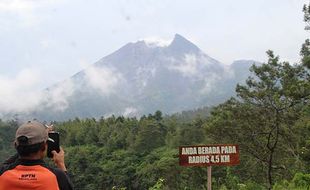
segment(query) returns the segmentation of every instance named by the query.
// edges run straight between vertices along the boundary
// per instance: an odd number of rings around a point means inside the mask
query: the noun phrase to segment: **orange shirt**
[[[50,171],[46,168],[39,165],[32,166],[28,166],[18,165],[17,167],[11,170],[9,170],[3,173],[0,178],[0,190],[34,190],[59,190],[56,176]]]
[[[72,190],[73,188],[71,183],[69,179],[65,173],[57,169],[48,168],[41,159],[37,161],[18,161],[12,164],[5,168],[2,168],[0,172],[0,190],[68,190]]]

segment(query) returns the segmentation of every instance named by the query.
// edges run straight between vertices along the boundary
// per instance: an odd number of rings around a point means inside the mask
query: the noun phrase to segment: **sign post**
[[[179,147],[179,162],[180,166],[207,166],[208,178],[208,190],[211,190],[211,183],[212,185],[211,176],[211,170],[212,170],[211,166],[215,165],[222,166],[230,166],[237,165],[240,163],[239,156],[239,146],[235,144],[214,144],[214,145],[182,146]]]
[[[207,184],[207,190],[211,190],[212,188],[212,171],[211,173],[212,169],[212,166],[208,166],[207,169],[207,181],[208,179]]]

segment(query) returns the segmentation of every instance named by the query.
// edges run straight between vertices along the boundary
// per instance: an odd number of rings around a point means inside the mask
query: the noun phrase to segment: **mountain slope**
[[[224,101],[234,94],[234,90],[236,83],[244,81],[248,73],[248,68],[254,61],[238,61],[234,63],[229,67],[210,57],[202,51],[194,44],[180,35],[176,34],[170,45],[164,47],[151,45],[143,41],[127,44],[115,52],[103,58],[88,68],[76,74],[69,79],[61,83],[55,85],[47,89],[45,93],[46,97],[41,109],[34,113],[30,114],[37,118],[48,120],[62,120],[77,117],[93,117],[108,116],[112,114],[130,116],[139,116],[159,110],[165,113],[173,113],[196,108],[215,105]]]

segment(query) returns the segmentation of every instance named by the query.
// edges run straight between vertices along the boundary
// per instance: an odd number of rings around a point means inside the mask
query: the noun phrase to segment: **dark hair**
[[[19,143],[20,144],[15,147],[17,151],[20,156],[29,156],[34,153],[37,153],[42,147],[44,143],[44,142],[34,144],[30,145],[28,145],[28,138],[24,136],[22,136],[17,139]]]

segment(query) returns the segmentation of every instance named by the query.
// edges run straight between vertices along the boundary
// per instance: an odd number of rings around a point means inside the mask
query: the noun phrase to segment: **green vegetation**
[[[14,142],[15,132],[18,126],[19,125],[15,122],[14,121],[6,122],[0,120],[0,158],[1,162],[8,158],[9,155],[13,155],[16,151],[14,149]]]
[[[310,90],[309,73],[303,66],[297,65],[292,66],[287,63],[283,63],[279,62],[279,58],[274,56],[272,52],[268,51],[268,63],[258,67],[254,65],[251,70],[255,73],[256,78],[249,78],[244,86],[238,85],[236,89],[238,99],[233,98],[218,107],[212,112],[212,116],[207,124],[207,131],[217,143],[230,142],[234,142],[240,144],[243,152],[247,153],[248,158],[244,158],[248,162],[251,158],[254,163],[250,162],[251,167],[259,168],[258,172],[267,173],[267,176],[260,176],[267,179],[268,189],[271,189],[274,179],[277,178],[281,179],[285,177],[294,175],[295,170],[301,171],[304,166],[299,158],[298,148],[308,140],[302,137],[302,133],[308,129],[305,125],[296,125],[302,118],[309,119],[305,110],[308,108]],[[294,165],[294,170],[291,170],[292,164]]]
[[[233,98],[211,110],[206,108],[195,111],[170,116],[163,116],[160,111],[144,116],[139,119],[120,117],[76,119],[63,122],[55,122],[56,130],[61,133],[61,142],[66,152],[66,161],[76,188],[89,190],[108,189],[122,190],[139,189],[207,189],[207,169],[203,167],[180,167],[178,163],[178,146],[183,145],[225,143],[236,143],[240,145],[241,157],[240,165],[231,167],[213,166],[213,189],[259,190],[272,189],[276,190],[285,189],[309,189],[310,180],[309,173],[310,144],[309,69],[300,65],[290,65],[282,62],[269,51],[269,59],[267,64],[251,67],[256,77],[250,78],[244,86],[237,86],[237,98]],[[0,122],[1,144],[1,160],[14,152],[13,146],[9,144],[13,141],[17,123],[13,122]]]
[[[236,90],[237,96],[214,108],[205,108],[164,117],[160,111],[138,118],[112,117],[96,119],[92,118],[70,120],[63,122],[55,122],[56,130],[61,133],[61,143],[66,152],[66,161],[76,188],[82,190],[115,189],[119,190],[142,189],[168,189],[194,190],[207,188],[207,169],[203,167],[180,167],[178,163],[178,146],[183,145],[228,143],[239,144],[240,150],[240,165],[231,167],[218,166],[213,167],[212,179],[213,189],[218,190],[232,189],[237,190],[310,190],[310,69],[309,65],[310,55],[310,43],[308,38],[301,48],[301,63],[293,65],[282,61],[271,51],[267,52],[268,60],[265,64],[258,66],[253,65],[251,69],[255,77],[249,77],[244,85],[237,85]],[[12,143],[17,125],[15,121],[6,122],[0,121],[0,159],[4,159],[14,153]],[[306,29],[309,29],[310,13],[310,5],[305,5],[303,10],[305,14]]]

